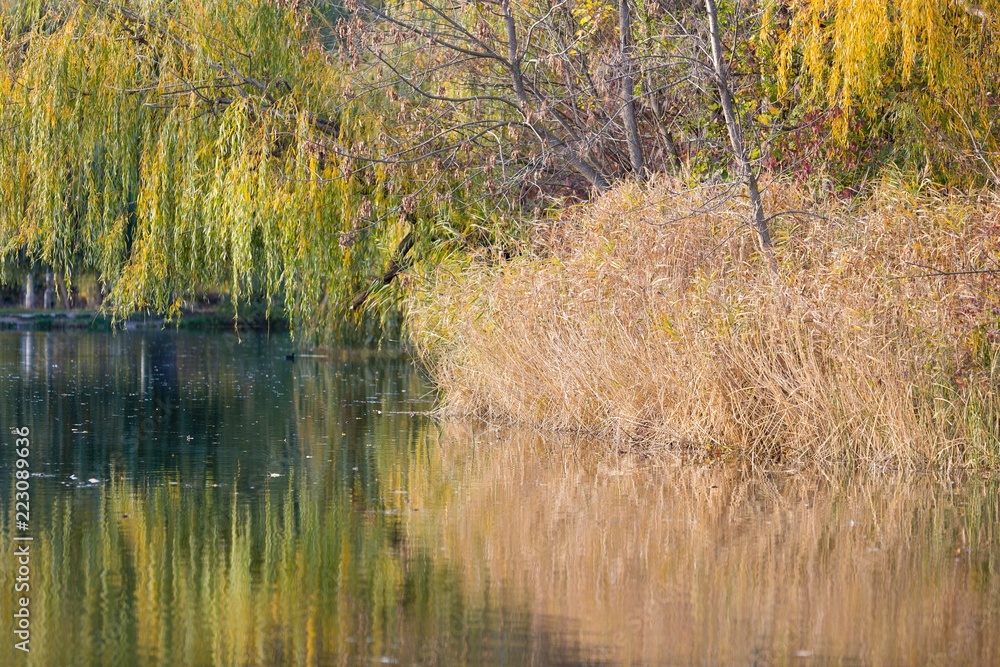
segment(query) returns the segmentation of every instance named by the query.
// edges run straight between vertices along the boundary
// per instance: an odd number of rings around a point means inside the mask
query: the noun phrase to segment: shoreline
[[[163,317],[153,317],[132,316],[122,323],[114,324],[110,315],[101,311],[86,309],[53,309],[49,310],[37,309],[0,308],[0,330],[42,331],[55,330],[77,330],[84,329],[105,331],[120,327],[126,330],[155,330],[168,327],[191,331],[233,329],[234,322],[230,311],[215,310],[185,313],[175,322]],[[238,323],[240,328],[250,330],[288,330],[287,320],[278,319],[268,322],[249,322],[242,320]]]

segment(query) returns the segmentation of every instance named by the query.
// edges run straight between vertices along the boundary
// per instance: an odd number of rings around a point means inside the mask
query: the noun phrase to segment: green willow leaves
[[[448,199],[416,196],[429,178],[413,167],[358,158],[392,119],[374,116],[353,100],[338,58],[322,43],[301,12],[269,2],[186,0],[138,3],[125,7],[103,2],[69,2],[36,6],[33,17],[11,11],[1,14],[3,66],[0,70],[0,252],[5,262],[40,262],[68,277],[93,271],[108,288],[108,306],[119,316],[146,309],[176,315],[188,298],[206,290],[225,290],[237,305],[253,297],[282,302],[293,323],[316,340],[331,340],[351,334],[378,335],[380,323],[362,310],[351,311],[352,296],[377,286],[405,237],[415,238],[413,257],[449,251],[448,239],[464,239],[463,216],[453,214],[465,191],[459,185]],[[434,174],[438,187],[447,175]]]

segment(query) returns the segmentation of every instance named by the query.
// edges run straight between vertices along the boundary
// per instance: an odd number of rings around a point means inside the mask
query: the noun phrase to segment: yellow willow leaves
[[[805,88],[813,97],[844,112],[845,121],[854,114],[876,113],[895,97],[903,94],[916,100],[922,122],[943,122],[955,124],[964,119],[971,125],[977,107],[992,91],[1000,65],[995,36],[1000,14],[1000,4],[995,0],[893,0],[884,3],[865,0],[780,0],[767,3],[768,26],[764,37],[776,41],[776,66],[781,84],[787,89],[800,74],[805,76]]]

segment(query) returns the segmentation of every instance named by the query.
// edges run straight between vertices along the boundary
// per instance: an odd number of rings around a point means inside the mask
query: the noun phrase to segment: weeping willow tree
[[[777,86],[777,98],[803,100],[806,107],[824,111],[832,121],[829,125],[838,139],[881,137],[883,146],[908,166],[926,169],[929,175],[945,181],[988,180],[1000,186],[1000,138],[997,133],[1000,104],[1000,3],[995,0],[892,0],[884,3],[865,0],[767,0],[760,42]]]
[[[476,218],[476,203],[468,197],[470,182],[399,160],[358,159],[363,147],[381,145],[394,118],[376,114],[379,90],[371,91],[363,106],[355,99],[326,37],[311,28],[308,11],[336,11],[326,6],[305,8],[261,0],[150,0],[125,6],[95,0],[90,2],[34,2],[0,10],[0,258],[6,265],[28,261],[50,265],[69,281],[83,272],[95,272],[108,288],[107,306],[117,317],[148,310],[178,315],[187,299],[202,290],[225,289],[237,305],[251,297],[281,301],[297,330],[323,342],[360,330],[373,334],[389,310],[377,307],[391,302],[392,278],[404,268],[461,244],[481,241],[490,221]],[[429,191],[448,191],[449,197],[430,197]]]

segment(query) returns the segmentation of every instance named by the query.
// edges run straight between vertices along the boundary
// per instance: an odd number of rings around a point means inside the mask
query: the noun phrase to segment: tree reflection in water
[[[33,664],[153,665],[448,664],[789,664],[806,656],[830,664],[992,663],[1000,659],[990,630],[998,626],[997,481],[980,475],[745,473],[726,467],[681,466],[606,453],[602,445],[432,421],[430,390],[405,358],[343,351],[324,359],[284,360],[287,339],[175,334],[0,334],[0,420],[33,428],[33,529],[35,554],[32,590]],[[1,488],[12,489],[12,458],[0,460]],[[0,614],[10,619],[15,599],[0,594]],[[11,569],[0,567],[0,590],[12,591]],[[14,664],[12,642],[0,647],[0,663]],[[11,561],[12,540],[0,539],[0,561]],[[9,536],[11,515],[5,511],[0,521]]]

